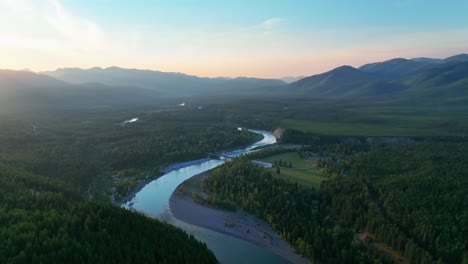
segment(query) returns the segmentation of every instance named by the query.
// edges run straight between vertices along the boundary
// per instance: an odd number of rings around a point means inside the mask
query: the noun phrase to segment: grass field
[[[448,135],[445,133],[436,133],[422,129],[400,127],[376,124],[377,125],[367,124],[334,122],[323,122],[289,119],[284,119],[280,122],[282,127],[321,135],[350,136],[420,136],[443,135]]]
[[[280,120],[280,125],[285,128],[295,129],[301,131],[324,135],[361,136],[462,136],[468,132],[468,114],[464,111],[457,108],[440,111],[436,107],[432,108],[391,107],[374,107],[372,108],[351,108],[344,111],[337,115],[333,115],[324,113],[319,117],[312,114],[310,120],[302,118],[288,118]]]
[[[274,177],[277,177],[291,181],[307,187],[313,187],[318,188],[320,184],[325,178],[314,168],[303,170],[298,168],[309,168],[314,166],[314,161],[307,159],[303,159],[299,156],[297,152],[289,152],[271,156],[263,159],[261,161],[272,163],[276,160],[279,161],[280,159],[288,164],[291,162],[294,168],[280,168],[280,174],[277,174],[276,168],[269,169]]]
[[[289,152],[271,156],[260,160],[271,163],[273,164],[275,160],[277,161],[281,160],[284,162],[285,160],[288,165],[290,161],[291,162],[294,168],[307,168],[313,166],[314,166],[314,162],[311,160],[306,159],[302,159],[298,154],[298,153],[294,151],[295,152]]]
[[[292,182],[296,182],[302,186],[318,188],[320,187],[320,183],[326,178],[321,176],[319,172],[315,169],[303,170],[299,170],[287,168],[281,168],[280,173],[281,174],[277,174],[276,168],[269,169],[274,177],[276,177],[291,181]]]

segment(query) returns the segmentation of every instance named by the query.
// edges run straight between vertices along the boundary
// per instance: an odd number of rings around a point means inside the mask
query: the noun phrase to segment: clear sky
[[[202,76],[228,76],[278,77],[316,74],[344,64],[356,67],[366,63],[398,57],[443,57],[468,52],[468,0],[462,0],[322,0],[184,0],[159,1],[97,0],[0,0],[0,68],[19,69],[28,68],[36,71],[51,70],[64,67],[77,67],[84,68],[117,66],[121,67],[180,72]]]

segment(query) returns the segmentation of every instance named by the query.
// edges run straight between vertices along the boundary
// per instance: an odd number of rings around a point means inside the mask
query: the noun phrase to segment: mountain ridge
[[[450,57],[434,64],[432,67],[428,67],[403,76],[397,79],[390,79],[374,72],[368,72],[348,66],[340,66],[328,72],[307,77],[298,81],[288,85],[286,91],[288,95],[315,98],[322,98],[342,100],[343,99],[353,100],[364,99],[375,100],[390,99],[400,101],[404,101],[406,97],[416,98],[412,103],[418,102],[431,103],[440,103],[452,101],[458,101],[468,99],[468,61],[463,61],[468,57],[463,54]],[[385,67],[390,71],[401,69],[401,63],[415,63],[410,60],[399,58],[386,61]],[[368,64],[370,68],[379,63],[375,64]],[[388,68],[393,64],[395,69]]]
[[[229,78],[213,78],[201,77],[175,72],[165,72],[149,70],[131,69],[127,69],[113,66],[106,68],[101,68],[97,67],[88,69],[72,68],[62,68],[52,71],[42,73],[63,81],[77,84],[87,82],[94,82],[112,86],[121,86],[138,87],[154,91],[171,96],[188,96],[196,94],[216,93],[224,91],[231,91],[239,87],[246,89],[252,89],[266,87],[284,86],[286,83],[278,79],[268,79],[245,77]]]
[[[208,78],[193,76],[181,73],[168,73],[148,70],[126,69],[113,66],[106,68],[95,67],[85,70],[78,68],[62,68],[47,74],[25,71],[0,70],[0,102],[5,105],[25,105],[39,102],[43,105],[70,105],[111,104],[149,103],[167,98],[188,97],[259,96],[263,95],[292,97],[317,100],[369,100],[369,102],[384,100],[389,101],[393,100],[404,101],[406,97],[416,98],[412,102],[444,102],[465,100],[468,96],[468,54],[459,54],[443,59],[434,59],[422,57],[411,59],[397,58],[383,62],[367,64],[357,68],[348,65],[344,65],[326,72],[306,77],[289,84],[277,79],[267,79],[246,77],[226,78]],[[66,78],[57,78],[50,75],[71,74]],[[392,79],[381,73],[393,74]],[[415,65],[411,71],[407,71],[409,65]],[[86,78],[80,78],[84,74]]]
[[[400,58],[396,58],[380,62],[370,63],[361,66],[357,69],[378,75],[382,78],[388,80],[397,80],[405,77],[409,75],[413,74],[439,66],[442,64],[454,62],[468,62],[468,55],[463,53],[457,55],[451,56],[444,59],[439,59],[424,57],[410,59]]]

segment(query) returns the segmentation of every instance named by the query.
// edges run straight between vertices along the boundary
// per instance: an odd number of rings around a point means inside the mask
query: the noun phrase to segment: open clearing
[[[279,174],[277,173],[276,168],[270,168],[269,170],[273,176],[295,182],[303,186],[310,187],[319,188],[320,184],[326,177],[321,176],[319,172],[316,168],[310,168],[315,166],[315,161],[308,159],[302,159],[297,152],[289,152],[268,157],[260,160],[265,162],[274,163],[275,159],[277,161],[281,160],[287,164],[292,163],[293,167],[291,168],[282,167]],[[307,169],[300,169],[302,168],[309,168]]]
[[[271,156],[266,158],[261,159],[261,161],[268,162],[273,164],[275,161],[283,160],[281,161],[286,162],[287,166],[291,161],[293,168],[308,168],[312,166],[315,166],[315,164],[312,160],[308,159],[303,159],[299,156],[297,152],[293,151],[295,152],[289,152]]]
[[[281,127],[288,129],[294,129],[320,135],[351,136],[409,136],[413,137],[418,136],[462,136],[466,134],[468,121],[468,114],[463,110],[456,107],[440,110],[436,107],[431,108],[399,107],[368,107],[364,108],[352,107],[338,113],[322,111],[318,114],[312,114],[308,117],[302,116],[295,116],[282,119],[280,123]]]

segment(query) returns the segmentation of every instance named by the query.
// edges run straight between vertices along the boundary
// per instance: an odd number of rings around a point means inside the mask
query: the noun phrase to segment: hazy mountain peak
[[[424,57],[417,57],[419,58],[414,58],[410,60],[423,63],[429,63],[433,64],[438,63],[442,60],[440,59]]]
[[[280,78],[280,80],[284,81],[284,82],[289,84],[290,83],[296,82],[297,81],[306,77],[306,76],[288,76]]]
[[[345,72],[350,72],[359,71],[359,70],[351,66],[347,65],[344,65],[340,66],[330,71],[330,73]]]
[[[372,73],[380,77],[380,78],[389,80],[398,79],[411,74],[428,68],[430,64],[417,61],[413,60],[409,60],[404,58],[395,58],[386,61],[367,64],[358,68],[361,70],[370,73]]]
[[[292,83],[288,86],[293,89],[298,89],[312,93],[316,95],[334,95],[349,92],[349,87],[363,83],[376,81],[376,78],[371,74],[367,73],[348,65],[343,65],[328,72],[304,78],[298,81]]]
[[[468,54],[463,54],[465,53],[461,54],[460,54],[449,57],[444,59],[443,61],[446,62],[464,62],[468,61]]]
[[[74,84],[93,83],[100,83],[109,86],[115,86],[138,87],[159,92],[166,95],[187,96],[195,94],[220,92],[228,90],[231,91],[238,89],[252,89],[264,87],[276,87],[285,85],[284,81],[273,79],[268,79],[241,77],[233,79],[207,78],[202,78],[181,73],[153,71],[154,70],[127,69],[114,66],[103,69],[99,67],[88,69],[69,68],[43,73],[58,79],[66,81]]]

